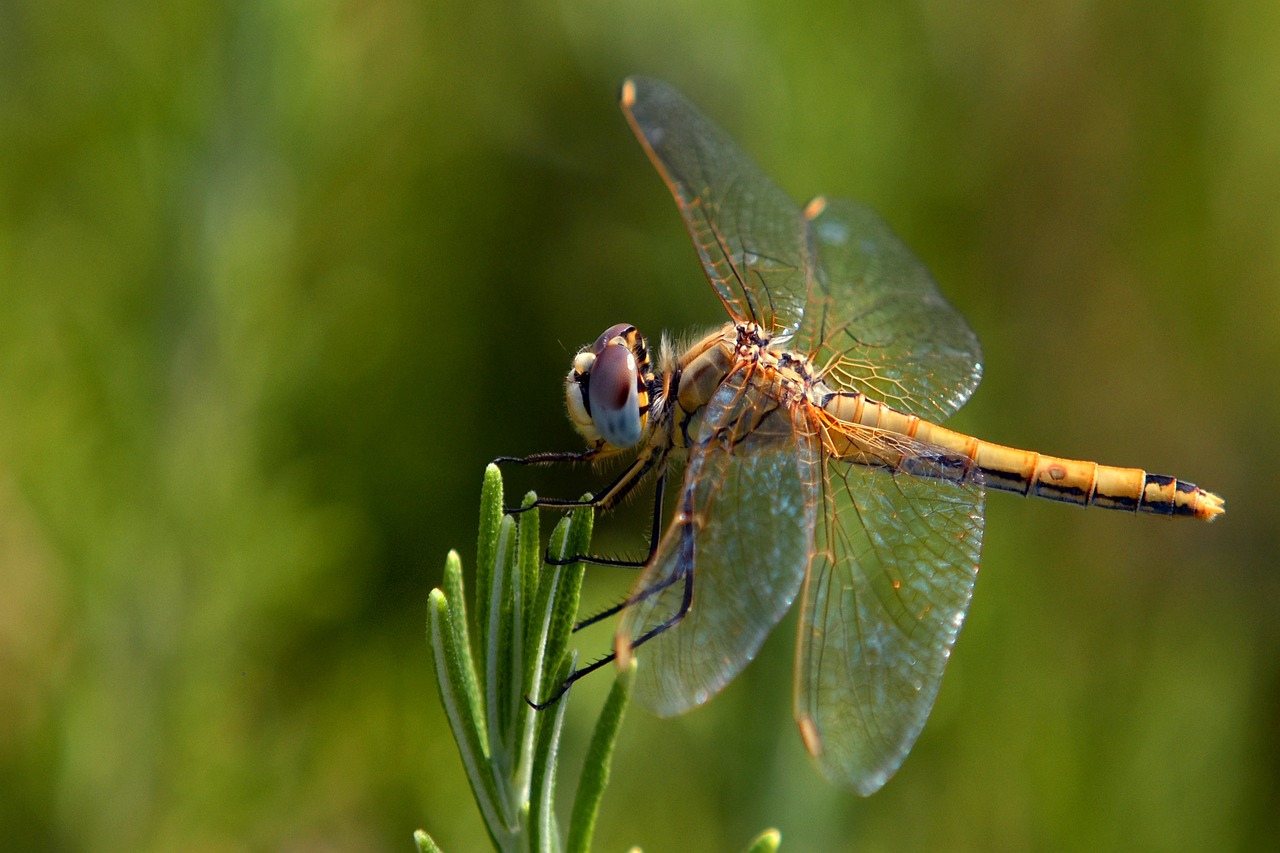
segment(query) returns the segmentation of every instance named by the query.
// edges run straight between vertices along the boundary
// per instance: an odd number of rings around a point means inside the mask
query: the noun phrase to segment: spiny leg
[[[666,469],[666,453],[650,450],[638,457],[601,491],[584,500],[575,500],[539,497],[532,503],[525,506],[504,508],[505,513],[513,515],[535,508],[563,509],[570,510],[585,507],[605,512],[615,506],[635,489],[656,466],[660,470],[655,487],[653,521],[648,555],[642,560],[629,560],[589,555],[573,555],[562,559],[546,555],[546,562],[551,565],[564,565],[579,562],[625,568],[638,568],[645,565],[654,552],[661,530],[661,512]],[[579,453],[548,452],[524,457],[501,457],[493,463],[535,464],[574,463],[594,460],[600,453],[598,447]]]
[[[547,465],[563,463],[577,464],[596,460],[601,454],[601,447],[594,447],[580,452],[543,452],[521,457],[506,456],[495,458],[490,464],[497,466],[505,464],[534,465]],[[596,506],[595,497],[590,501],[574,501],[538,498],[535,503],[526,506],[504,507],[504,514],[515,515],[537,507],[575,508],[581,506]],[[614,488],[627,472],[625,471],[609,488]]]
[[[575,631],[616,614],[628,607],[639,603],[683,579],[684,587],[680,605],[676,613],[663,622],[646,632],[630,644],[632,650],[677,624],[686,616],[692,603],[693,587],[693,574],[689,571],[681,571],[669,577],[629,599],[575,625]],[[576,681],[616,660],[618,655],[615,649],[587,666],[574,670],[543,702],[536,702],[526,695],[525,700],[535,710],[541,711],[555,704]]]
[[[499,466],[505,464],[538,465],[568,462],[572,463],[590,461],[597,457],[601,452],[601,448],[593,447],[583,451],[554,452],[541,452],[522,457],[508,456],[496,457],[490,464]]]
[[[639,560],[633,560],[585,555],[577,555],[566,558],[558,558],[547,555],[546,562],[551,565],[567,565],[578,561],[608,566],[637,569],[647,565],[656,551],[661,533],[663,498],[666,479],[666,470],[656,476],[653,503],[651,529],[648,552],[645,557]],[[574,630],[585,626],[582,622]],[[621,609],[622,605],[618,605],[614,612]],[[643,473],[637,477],[636,483],[642,477]]]
[[[584,507],[601,510],[608,510],[631,491],[658,460],[660,454],[646,453],[635,460],[604,488],[588,499],[565,499],[538,497],[533,504],[504,508],[504,513],[514,515],[536,508],[573,509]],[[526,457],[500,457],[490,464],[512,463],[517,464],[534,464],[577,463],[593,461],[601,454],[597,447],[580,453],[563,453],[553,452],[536,454]]]
[[[680,553],[676,571],[661,581],[620,603],[580,622],[574,627],[575,631],[617,614],[628,607],[638,604],[682,580],[684,584],[680,603],[675,613],[668,618],[631,641],[628,653],[670,629],[683,620],[690,610],[694,591],[692,522],[684,520],[682,527]],[[526,696],[526,702],[536,710],[543,710],[558,701],[575,681],[618,659],[617,648],[587,666],[573,671],[544,702],[535,702]],[[692,506],[686,494],[686,504]],[[693,517],[689,511],[685,518]]]

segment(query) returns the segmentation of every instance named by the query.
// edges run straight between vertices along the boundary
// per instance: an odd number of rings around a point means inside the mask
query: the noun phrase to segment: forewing
[[[661,716],[677,714],[705,701],[731,680],[755,655],[766,636],[790,606],[800,586],[808,561],[817,509],[819,465],[816,440],[801,412],[779,404],[776,386],[762,382],[762,372],[743,368],[724,381],[709,403],[689,456],[671,521],[620,622],[616,648],[624,660],[634,645],[639,664],[634,695]],[[639,645],[637,640],[658,629],[680,611],[684,595],[692,593],[691,605],[683,619]]]
[[[943,671],[968,607],[977,573],[983,522],[983,490],[975,472],[968,472],[965,483],[949,480],[965,460],[918,442],[895,439],[895,447],[909,451],[904,468],[868,467],[829,459],[826,464],[823,491],[824,514],[817,533],[817,550],[806,581],[797,648],[796,715],[804,740],[828,777],[867,795],[879,789],[901,764],[922,729],[936,697]]]
[[[623,83],[622,107],[630,125],[675,198],[709,280],[735,321],[754,321],[770,332],[791,333],[798,327],[808,294],[810,264],[807,244],[808,226],[796,203],[753,163],[731,138],[674,89],[658,81],[635,77]]]
[[[858,202],[838,199],[820,199],[808,205],[817,257],[816,284],[792,348],[809,354],[829,384],[840,389],[855,390],[907,412],[938,421],[952,415],[969,397],[981,379],[981,349],[976,336],[963,318],[942,296],[929,272],[875,212]]]
[[[757,167],[729,136],[674,89],[653,79],[631,78],[623,86],[622,106],[629,123],[674,196],[708,278],[735,321],[756,321],[774,336],[796,334],[790,346],[828,367],[827,381],[837,388],[860,391],[912,413],[942,420],[959,409],[975,389],[982,373],[979,342],[962,317],[942,297],[927,270],[874,212],[857,202],[819,199],[802,213],[790,197]]]

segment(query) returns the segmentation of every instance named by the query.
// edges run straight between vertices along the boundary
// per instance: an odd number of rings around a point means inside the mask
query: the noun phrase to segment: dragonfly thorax
[[[639,442],[648,424],[650,406],[649,391],[654,381],[645,338],[630,324],[616,324],[600,335],[594,343],[577,354],[565,381],[566,402],[570,418],[578,432],[592,445],[608,444],[624,450]]]

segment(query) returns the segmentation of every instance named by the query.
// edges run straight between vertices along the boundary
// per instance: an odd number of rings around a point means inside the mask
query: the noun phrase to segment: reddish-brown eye
[[[639,407],[637,383],[637,366],[634,357],[626,345],[620,340],[604,345],[599,352],[591,369],[588,386],[588,404],[591,417],[602,438],[609,443],[620,448],[627,448],[639,441],[643,428]]]

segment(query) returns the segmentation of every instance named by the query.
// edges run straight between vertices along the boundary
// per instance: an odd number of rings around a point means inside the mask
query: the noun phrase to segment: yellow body
[[[980,479],[984,487],[1081,505],[1169,516],[1189,516],[1211,521],[1225,510],[1221,497],[1177,478],[1137,469],[1108,466],[1089,461],[1066,459],[984,441],[898,410],[855,391],[831,392],[807,363],[771,349],[743,348],[741,329],[731,322],[688,348],[675,367],[662,371],[667,391],[674,381],[679,384],[667,428],[655,430],[651,441],[683,447],[688,443],[688,426],[731,370],[741,369],[742,360],[751,360],[759,370],[779,372],[794,397],[783,404],[809,406],[823,437],[824,449],[831,457],[857,464],[882,466],[935,477]],[[915,465],[938,450],[970,461],[972,465]]]
[[[1083,505],[1171,516],[1192,516],[1211,521],[1224,510],[1221,497],[1168,475],[1150,474],[1141,469],[1108,466],[1089,461],[1065,459],[984,441],[895,410],[859,394],[832,396],[823,409],[843,425],[858,425],[905,436],[961,454],[975,462],[986,487]],[[841,457],[856,453],[856,439],[837,431],[839,438],[831,451]]]

